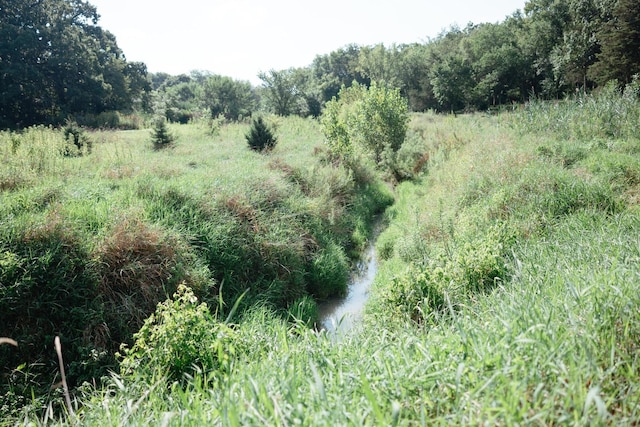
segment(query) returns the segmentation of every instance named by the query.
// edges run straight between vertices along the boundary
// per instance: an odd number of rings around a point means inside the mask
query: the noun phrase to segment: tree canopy
[[[83,0],[0,0],[0,128],[16,128],[38,123],[61,123],[71,117],[117,110],[150,109],[149,92],[155,91],[155,101],[164,104],[168,120],[184,122],[202,114],[234,120],[245,117],[260,109],[283,115],[319,116],[328,102],[338,97],[342,88],[357,84],[368,88],[375,83],[398,89],[412,111],[432,110],[446,112],[482,110],[500,105],[524,102],[531,96],[552,100],[580,90],[590,91],[614,79],[621,87],[640,75],[640,3],[635,0],[528,0],[522,11],[516,11],[502,22],[470,24],[463,28],[455,26],[422,43],[363,46],[349,44],[327,54],[317,55],[309,66],[259,73],[262,84],[258,87],[232,78],[199,71],[173,76],[163,73],[149,75],[143,63],[127,61],[111,33],[98,26],[99,14],[95,7]]]
[[[147,78],[146,66],[142,63],[128,63],[112,34],[97,25],[99,16],[95,7],[83,0],[0,0],[0,97],[0,128],[19,127],[37,123],[60,123],[74,114],[99,113],[105,111],[130,109],[150,88]]]

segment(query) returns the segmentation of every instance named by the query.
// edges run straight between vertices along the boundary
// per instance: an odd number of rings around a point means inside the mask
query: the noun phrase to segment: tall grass
[[[95,382],[116,364],[115,353],[121,343],[133,344],[133,335],[161,302],[172,295],[180,284],[188,285],[201,300],[208,302],[227,301],[218,310],[219,317],[228,315],[234,301],[245,294],[236,316],[253,305],[266,305],[287,319],[290,311],[312,324],[316,312],[314,299],[343,294],[351,255],[356,253],[369,227],[370,218],[392,201],[389,191],[371,173],[369,182],[358,182],[340,166],[326,162],[321,154],[322,139],[312,120],[290,119],[279,124],[279,145],[267,156],[249,151],[244,138],[248,124],[225,124],[215,136],[195,125],[170,126],[179,138],[175,146],[156,152],[151,147],[148,130],[90,132],[94,149],[82,157],[64,156],[65,142],[59,130],[44,128],[3,134],[2,155],[6,160],[0,168],[0,176],[8,177],[0,193],[0,335],[15,338],[20,344],[18,349],[1,347],[3,406],[17,411],[24,397],[47,395],[57,373],[50,337],[60,335],[70,367],[66,372],[73,387],[84,381]],[[304,182],[290,179],[293,170],[305,175]],[[19,168],[22,178],[11,175]]]
[[[638,144],[634,138],[593,136],[565,141],[552,132],[529,134],[513,128],[513,116],[466,116],[454,117],[414,116],[413,158],[417,178],[396,187],[396,204],[385,214],[388,225],[376,245],[383,261],[363,323],[338,340],[308,328],[304,322],[289,322],[272,307],[256,303],[241,318],[227,319],[231,331],[210,339],[212,346],[200,346],[190,338],[189,353],[198,368],[182,370],[182,376],[156,369],[144,356],[133,360],[138,368],[114,374],[97,390],[87,385],[75,394],[82,424],[250,425],[635,425],[639,417],[640,385],[638,378],[639,301],[636,290],[640,252],[637,230],[640,225],[633,157]],[[219,301],[205,307],[192,299],[173,321],[186,322],[163,330],[159,321],[138,338],[152,331],[168,342],[191,320],[193,334],[226,331],[221,319],[208,316],[226,303]],[[303,170],[302,157],[284,155],[271,165],[284,189],[294,188],[309,199],[295,197],[295,207],[314,205],[311,195],[324,193],[308,181],[314,173]],[[27,409],[16,420],[66,424],[68,419]],[[245,213],[241,198],[234,210],[261,221],[267,206]],[[161,180],[153,177],[151,186],[162,194]],[[548,120],[547,111],[539,110],[539,121]],[[221,207],[214,204],[198,215]],[[153,346],[153,339],[139,342]]]

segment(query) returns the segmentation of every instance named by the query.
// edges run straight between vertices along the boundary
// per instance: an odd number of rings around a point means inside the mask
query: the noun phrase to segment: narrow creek
[[[361,259],[357,262],[356,266],[349,279],[346,297],[333,299],[319,304],[319,329],[323,329],[332,334],[341,335],[345,333],[355,325],[362,316],[363,309],[367,301],[369,295],[369,291],[377,273],[378,265],[375,249],[375,245],[376,239],[382,229],[381,222],[383,221],[378,220],[374,228],[374,232]]]

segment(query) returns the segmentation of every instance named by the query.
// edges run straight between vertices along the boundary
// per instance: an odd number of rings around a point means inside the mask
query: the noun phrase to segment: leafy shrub
[[[255,151],[261,151],[259,152],[269,151],[274,148],[277,143],[277,139],[274,135],[272,130],[265,124],[261,116],[253,120],[252,126],[248,134],[245,135],[246,140],[250,148]]]
[[[81,155],[85,152],[90,154],[92,146],[92,142],[83,129],[75,122],[71,121],[67,121],[63,131],[64,137],[68,144],[64,153],[67,156]]]
[[[322,119],[322,128],[330,149],[334,155],[344,158],[365,156],[374,162],[378,168],[396,175],[396,156],[405,139],[408,123],[408,108],[406,102],[401,96],[398,90],[374,83],[368,89],[358,84],[341,90],[338,98],[327,103]]]
[[[215,371],[221,375],[229,371],[238,347],[236,332],[226,324],[215,320],[211,314],[206,303],[200,303],[190,288],[181,284],[171,300],[158,304],[155,313],[148,318],[138,333],[134,334],[135,342],[131,348],[123,347],[123,357],[120,367],[123,375],[137,374],[150,379],[167,376],[170,381],[182,380],[186,374],[191,374],[198,369],[208,372]]]

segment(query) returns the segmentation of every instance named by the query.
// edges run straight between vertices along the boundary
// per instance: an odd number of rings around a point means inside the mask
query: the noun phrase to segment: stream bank
[[[354,271],[351,273],[347,287],[347,295],[344,297],[331,299],[319,304],[319,317],[318,328],[332,334],[341,335],[353,328],[361,318],[363,310],[369,296],[369,291],[378,271],[378,262],[375,249],[377,239],[384,225],[381,217],[376,219],[372,235],[362,257],[356,264]]]

